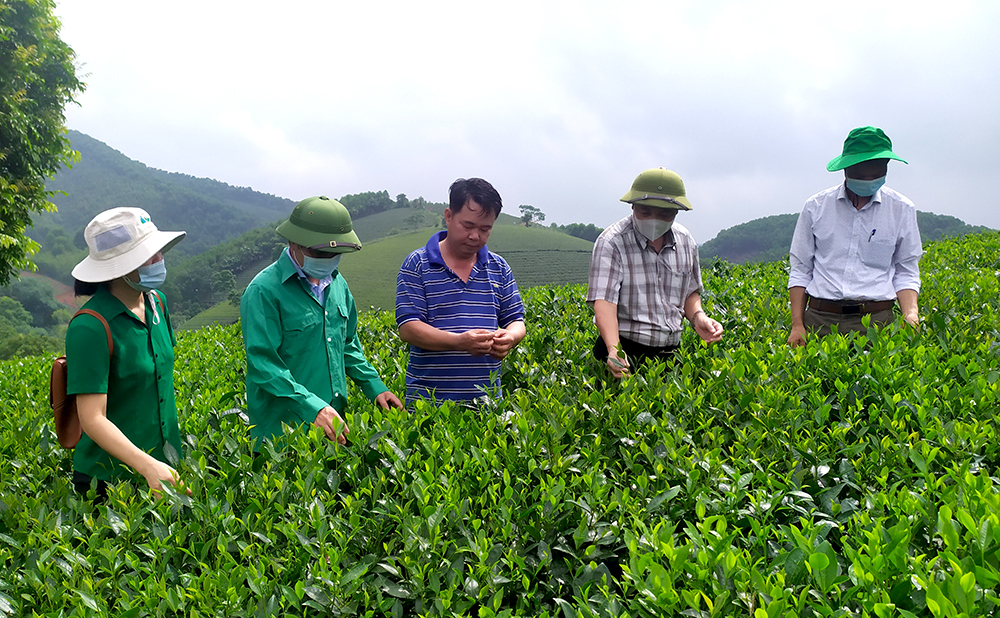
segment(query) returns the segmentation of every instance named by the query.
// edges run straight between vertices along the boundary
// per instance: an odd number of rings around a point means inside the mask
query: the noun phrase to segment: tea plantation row
[[[727,330],[723,344],[705,348],[687,334],[682,365],[653,365],[619,384],[606,381],[604,369],[589,359],[594,330],[581,286],[536,288],[525,293],[529,336],[504,364],[505,399],[478,410],[421,404],[407,411],[379,412],[353,391],[350,446],[339,448],[304,430],[288,436],[287,447],[252,458],[244,420],[225,411],[242,405],[245,361],[237,326],[185,333],[178,343],[175,379],[187,454],[179,468],[194,494],[154,500],[128,484],[113,489],[107,504],[94,507],[76,497],[68,481],[71,460],[54,442],[46,401],[47,359],[0,364],[0,616],[321,616],[332,615],[523,616],[977,616],[998,614],[1000,577],[1000,442],[995,417],[1000,396],[1000,233],[932,244],[923,260],[922,331],[894,327],[868,337],[831,337],[794,350],[785,346],[788,324],[784,265],[715,266],[706,275],[706,304]],[[407,356],[388,313],[363,317],[364,348],[391,388],[401,393]]]

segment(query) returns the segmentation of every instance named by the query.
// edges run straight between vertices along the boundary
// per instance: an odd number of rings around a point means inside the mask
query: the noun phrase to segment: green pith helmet
[[[647,170],[639,174],[632,184],[631,190],[622,197],[621,201],[629,203],[668,209],[691,210],[692,206],[686,197],[684,184],[679,175],[672,171],[661,167]]]
[[[361,243],[353,229],[351,217],[347,209],[338,201],[324,196],[306,198],[297,204],[288,219],[276,228],[276,232],[285,239],[299,245],[331,253],[345,253],[361,250]]]

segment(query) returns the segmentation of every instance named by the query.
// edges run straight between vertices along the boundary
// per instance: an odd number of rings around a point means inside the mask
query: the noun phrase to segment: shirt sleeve
[[[356,307],[352,294],[348,290],[346,298],[348,309],[348,322],[345,331],[344,360],[345,372],[370,400],[374,400],[381,393],[389,390],[380,378],[377,372],[367,359],[357,336],[357,325],[358,317]]]
[[[893,285],[896,292],[905,289],[911,289],[919,293],[921,284],[919,269],[919,261],[923,253],[917,221],[915,208],[909,208],[904,215],[901,238],[893,256],[894,266]]]
[[[247,382],[254,385],[268,403],[251,412],[283,419],[286,409],[307,424],[314,422],[319,411],[329,404],[295,381],[290,371],[278,353],[283,334],[279,310],[276,299],[261,286],[250,285],[241,299],[241,321],[247,360]]]
[[[788,288],[797,287],[807,287],[812,281],[815,252],[815,238],[812,230],[813,214],[808,203],[798,218],[789,252],[790,270],[788,284]]]
[[[427,306],[421,270],[421,261],[419,255],[415,252],[409,255],[402,265],[397,276],[397,286],[395,311],[397,327],[401,326],[407,322],[415,320],[427,322]]]
[[[500,328],[505,328],[514,322],[524,321],[524,310],[522,301],[511,267],[503,260],[499,260],[501,285],[498,294],[500,309],[498,317],[498,324]]]
[[[100,320],[91,315],[83,314],[74,318],[67,329],[66,338],[67,380],[67,394],[107,394],[110,368],[110,355],[106,330]]]
[[[588,288],[587,301],[592,304],[595,300],[602,300],[618,305],[621,286],[624,279],[622,259],[613,243],[607,238],[602,235],[596,241],[593,250],[588,279]]]
[[[703,286],[700,268],[700,261],[699,254],[696,243],[693,252],[692,269],[691,276],[687,278],[688,284],[688,289],[686,289],[682,298],[682,303],[680,308],[683,315],[684,303],[690,295],[697,292],[701,294],[703,290]]]

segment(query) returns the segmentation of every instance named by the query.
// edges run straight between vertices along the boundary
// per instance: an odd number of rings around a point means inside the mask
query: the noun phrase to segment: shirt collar
[[[101,314],[109,322],[119,314],[128,311],[125,305],[116,297],[111,293],[107,286],[100,286],[90,299],[93,304],[91,308]]]
[[[428,254],[428,259],[430,263],[446,266],[440,251],[440,242],[446,238],[447,234],[445,229],[434,234],[428,241],[425,247]],[[484,265],[488,263],[489,250],[485,244],[477,253],[477,265]]]
[[[278,261],[279,275],[283,282],[295,274],[311,286],[314,286],[307,276],[301,268],[291,257],[288,248],[286,247]],[[319,280],[315,287],[324,287],[333,281],[333,275],[329,275]]]
[[[843,182],[839,185],[838,200],[844,200],[853,209],[854,207],[852,201],[847,193],[846,182]],[[884,187],[880,187],[871,197],[868,203],[860,209],[863,210],[871,206],[881,203],[881,195]]]

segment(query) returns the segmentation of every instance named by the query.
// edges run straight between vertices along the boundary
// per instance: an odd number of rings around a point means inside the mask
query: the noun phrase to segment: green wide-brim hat
[[[276,232],[285,239],[301,246],[314,248],[329,253],[345,253],[361,250],[361,242],[353,230],[350,214],[339,201],[323,196],[306,198],[297,204],[288,219],[276,228]]]
[[[692,206],[687,198],[683,181],[677,173],[659,166],[642,172],[634,180],[631,189],[619,200],[627,203],[667,209],[686,210],[691,210]]]
[[[867,126],[854,129],[849,134],[844,143],[842,155],[835,158],[828,163],[827,170],[831,172],[844,169],[865,161],[877,159],[892,159],[907,163],[904,159],[892,152],[892,142],[880,128]]]

